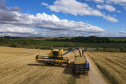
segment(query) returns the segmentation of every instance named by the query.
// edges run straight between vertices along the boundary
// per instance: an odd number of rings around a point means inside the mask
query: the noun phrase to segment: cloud
[[[21,12],[22,10],[18,7],[10,7],[10,9],[9,7],[10,11],[16,11]]]
[[[85,23],[81,22],[69,21],[66,19],[60,20],[56,15],[52,14],[53,15],[48,15],[45,13],[38,13],[35,15],[27,14],[23,14],[20,12],[20,8],[16,7],[13,7],[9,8],[5,6],[7,5],[1,4],[0,7],[1,8],[0,11],[0,24],[8,24],[22,26],[31,27],[35,27],[43,29],[59,30],[75,30],[82,31],[101,32],[105,31],[105,30],[99,27],[95,26]]]
[[[41,5],[48,6],[48,4],[43,2],[42,3]]]
[[[85,0],[87,1],[91,1],[100,2],[104,3],[103,2],[109,3],[113,3],[117,4],[124,3],[122,4],[126,3],[126,0]]]
[[[43,36],[47,37],[52,36],[52,37],[61,36],[67,37],[69,36],[73,37],[74,36],[125,36],[124,32],[115,33],[111,32],[107,32],[103,29],[97,26],[92,25],[87,23],[81,22],[69,21],[66,19],[59,19],[55,14],[49,15],[45,13],[37,13],[36,15],[28,14],[29,13],[25,14],[21,13],[21,9],[16,7],[13,7],[9,8],[5,5],[4,4],[0,4],[0,36],[7,36],[5,35],[12,36]],[[111,21],[115,21],[116,23],[116,19],[115,19],[108,15],[103,15],[102,17],[106,19],[111,19]],[[33,27],[38,28],[39,31],[30,28]],[[88,7],[91,8],[87,5],[85,5],[88,9]],[[92,7],[91,9],[93,10]]]
[[[103,0],[108,3],[121,4],[126,4],[126,0]]]
[[[113,22],[118,22],[118,20],[114,18],[109,15],[107,16],[103,16],[104,19],[111,20]]]
[[[104,4],[106,5],[97,5],[95,6],[99,9],[104,9],[110,12],[115,12],[116,11],[116,7],[115,9],[112,5],[108,5]]]
[[[88,31],[101,32],[106,30],[100,28],[96,26],[91,25],[86,23],[81,22],[69,21],[65,19],[61,20],[56,16],[54,14],[52,15],[48,15],[45,13],[39,14],[41,13],[37,13],[36,16],[28,14],[23,14],[15,12],[14,12],[16,16],[17,14],[18,18],[19,19],[21,20],[17,22],[13,21],[15,22],[9,22],[7,23],[13,24],[17,25],[16,24],[24,26],[32,26],[43,29],[44,27],[44,29],[59,30],[77,30],[84,31]]]
[[[45,13],[37,13],[36,15],[28,14],[29,13],[25,14],[21,13],[21,9],[18,7],[13,7],[9,8],[5,5],[4,4],[0,4],[0,23],[2,26],[0,28],[1,29],[0,31],[3,35],[7,34],[5,35],[11,35],[13,36],[18,34],[18,36],[20,36],[24,34],[25,35],[33,35],[46,36],[48,35],[53,36],[58,35],[56,36],[61,35],[66,35],[64,36],[68,35],[72,36],[81,35],[77,33],[80,32],[82,32],[86,34],[87,32],[90,33],[100,33],[105,31],[105,30],[99,27],[91,25],[92,24],[89,24],[82,22],[69,21],[66,19],[62,19],[62,20],[57,17],[56,15],[52,14],[53,15],[48,15]],[[38,32],[32,29],[30,29],[30,27],[34,27],[37,28],[42,29],[42,31],[40,32]],[[43,28],[44,29],[47,30],[51,33],[50,34],[47,32],[43,32]],[[51,32],[54,32],[55,35],[52,35]],[[73,33],[73,34],[71,33],[72,31]],[[55,32],[56,31],[58,32]]]
[[[124,7],[125,10],[126,6],[126,0],[85,0],[88,1],[93,1],[97,3],[99,3],[97,2],[102,3],[113,4],[117,4]]]
[[[5,2],[5,0],[0,0],[0,4],[1,3]]]
[[[0,24],[1,25],[0,28],[0,36],[7,36],[5,35],[14,36],[29,36],[38,34],[38,32],[36,30],[29,28],[18,26],[16,26],[8,24]]]
[[[104,3],[104,0],[92,0],[94,1],[98,3],[98,2],[103,3]],[[93,1],[91,0],[85,0],[88,1]]]
[[[120,31],[121,34],[125,34],[126,36],[126,31]]]
[[[17,21],[16,16],[13,12],[13,11],[18,12],[22,10],[18,7],[13,7],[9,8],[5,5],[2,3],[0,5],[0,22],[3,21],[1,22],[8,21],[16,21],[16,19]]]
[[[47,30],[43,32],[42,30],[42,35],[48,37],[49,36],[54,37],[58,37],[56,36],[61,37],[71,37],[84,36],[98,36],[100,33],[91,32],[83,31],[67,30],[53,30],[49,31],[51,30]]]
[[[28,37],[36,37],[34,36],[38,37],[42,36],[40,37],[70,37],[85,36],[94,36],[109,37],[117,37],[124,36],[125,38],[126,34],[126,31],[122,31],[118,33],[116,33],[109,31],[111,32],[105,32],[107,31],[97,33],[97,32],[86,31],[70,30],[56,30],[44,29],[43,31],[43,29],[39,31],[37,31],[33,29],[25,27],[18,26],[5,24],[1,24],[0,29],[1,29],[0,32],[0,36],[8,36],[21,37],[25,37],[23,36]]]
[[[125,31],[117,32],[108,31],[98,34],[98,36],[105,37],[126,37],[126,32]],[[124,32],[125,32],[125,33],[124,34]]]
[[[117,12],[120,13],[122,12],[118,10]]]
[[[81,31],[67,30],[51,30],[53,31],[47,30],[43,30],[45,31],[41,31],[41,34],[44,38],[44,36],[47,37],[51,36],[54,37],[58,37],[56,36],[63,37],[71,37],[84,36],[96,36],[100,37],[98,36],[103,37],[125,37],[126,36],[126,32],[125,34],[123,34],[119,32],[115,33],[116,32],[107,31],[99,33],[91,32]]]
[[[15,11],[20,12],[23,11],[18,7],[12,7],[8,8],[5,4],[1,3],[0,4],[0,10],[9,11],[7,12],[11,11]]]
[[[7,6],[2,3],[0,3],[0,9],[4,9],[7,10],[9,8],[5,7]]]
[[[44,6],[47,6],[50,10],[51,8],[51,11],[59,12],[68,13],[72,14],[76,16],[79,15],[83,15],[81,16],[85,15],[98,16],[105,17],[103,16],[107,16],[105,14],[100,11],[96,9],[91,8],[87,3],[84,3],[78,2],[75,0],[56,0],[53,5],[49,5],[46,3],[41,3],[46,5]],[[113,8],[110,6],[105,7],[110,11],[114,11],[115,10],[113,6]],[[117,19],[113,21],[114,20],[108,19],[106,19],[112,22],[118,22],[118,20]],[[112,18],[115,18],[113,17],[109,16]],[[109,9],[110,8],[112,9]]]

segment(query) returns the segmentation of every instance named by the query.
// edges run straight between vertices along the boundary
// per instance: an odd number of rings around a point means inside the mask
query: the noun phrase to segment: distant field
[[[119,83],[120,84],[126,84],[126,73],[125,75],[126,71],[126,53],[111,52],[86,52],[86,54],[90,56],[95,62],[96,63],[98,64],[105,69],[106,66],[106,70],[109,71],[110,74],[116,78]]]
[[[37,40],[41,40],[54,39],[71,39],[75,37],[10,37],[8,38],[15,39],[22,39],[27,40],[28,39]],[[108,38],[109,40],[118,41],[126,41],[126,37],[105,37]]]
[[[18,37],[14,38],[10,37],[8,38],[0,38],[0,45],[3,46],[15,47],[26,48],[30,48],[34,49],[32,48],[41,49],[48,49],[53,48],[66,47],[64,48],[73,47],[80,47],[95,48],[118,48],[122,47],[126,48],[126,43],[97,43],[91,42],[93,43],[85,42],[80,42],[64,41],[59,41],[61,40],[57,41],[59,40],[55,41],[47,40],[48,39],[67,39],[65,38],[70,39],[73,37],[67,37],[69,38],[65,37]],[[115,39],[117,40],[117,38],[111,37],[109,37],[110,40]],[[124,38],[120,38],[121,39],[124,41],[126,39]],[[119,37],[118,39],[119,41]]]
[[[126,37],[109,37],[108,36],[109,40],[118,41],[126,41]]]
[[[100,48],[116,48],[125,47],[126,49],[126,43],[86,43],[76,42],[75,45],[78,46],[83,46],[81,47],[85,46],[83,47],[95,48],[99,47]]]

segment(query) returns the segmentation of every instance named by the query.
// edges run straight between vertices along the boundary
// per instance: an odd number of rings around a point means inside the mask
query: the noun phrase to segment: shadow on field
[[[46,66],[50,67],[48,66],[53,67],[67,67],[67,65],[60,66],[58,65],[53,65],[49,64],[45,65],[46,64],[28,64],[26,65],[33,66]]]
[[[33,66],[44,66],[41,64],[28,64],[26,65]]]
[[[66,74],[73,75],[73,66],[74,62],[72,62],[64,69],[63,73]]]
[[[54,67],[61,67],[65,68],[63,72],[65,74],[73,75],[73,66],[74,62],[71,62],[69,65],[65,65],[65,64],[61,66],[57,65],[53,65],[49,64],[45,65],[46,64],[33,64],[31,63],[32,64],[28,64],[26,65],[33,66],[41,66]]]

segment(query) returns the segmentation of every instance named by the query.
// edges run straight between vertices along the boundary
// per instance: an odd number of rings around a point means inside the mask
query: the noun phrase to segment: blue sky
[[[6,36],[4,35],[15,36],[22,36],[20,37],[28,36],[37,37],[35,36],[48,37],[63,37],[84,36],[97,36],[101,37],[101,36],[105,37],[109,36],[110,37],[126,37],[126,0],[0,0],[0,30],[0,36]]]

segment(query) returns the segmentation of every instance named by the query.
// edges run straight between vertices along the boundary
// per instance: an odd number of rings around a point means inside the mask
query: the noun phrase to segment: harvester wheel
[[[58,65],[62,66],[64,64],[62,62]]]
[[[38,58],[38,54],[36,57],[36,61]]]
[[[51,65],[55,65],[55,62],[51,62]]]
[[[43,63],[46,65],[49,63],[45,62]]]

